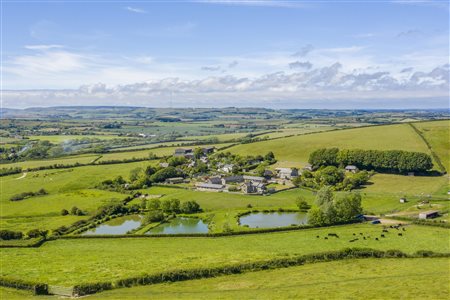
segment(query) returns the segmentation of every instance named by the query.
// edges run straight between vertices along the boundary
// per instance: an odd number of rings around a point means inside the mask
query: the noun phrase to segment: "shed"
[[[196,185],[197,189],[204,190],[220,191],[222,190],[224,186],[221,184],[202,183],[201,183],[200,183]]]
[[[425,211],[427,212],[423,212],[419,213],[419,219],[426,219],[435,218],[439,216],[439,211]]]
[[[176,177],[174,178],[169,178],[164,181],[167,183],[172,184],[183,183],[184,179],[185,178],[180,177]]]
[[[345,168],[346,171],[349,172],[355,173],[359,171],[359,170],[356,166],[352,165],[347,165]]]
[[[406,198],[400,198],[399,201],[400,203],[404,203],[408,202]]]

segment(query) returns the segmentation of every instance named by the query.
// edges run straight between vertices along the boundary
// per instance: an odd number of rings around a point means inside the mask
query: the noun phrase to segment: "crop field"
[[[141,274],[200,267],[209,267],[286,257],[340,249],[351,247],[373,248],[382,250],[399,249],[407,253],[413,253],[419,250],[428,250],[445,253],[450,251],[448,240],[448,229],[432,227],[408,226],[402,237],[397,235],[398,230],[392,230],[381,239],[381,226],[367,225],[353,225],[278,233],[216,238],[177,238],[79,239],[58,240],[46,243],[38,248],[8,248],[0,250],[2,262],[2,272],[4,276],[29,280],[43,281],[52,284],[67,286],[78,283],[119,279]],[[330,232],[338,234],[339,238],[323,239]],[[348,241],[359,235],[359,240],[353,243]],[[364,241],[363,236],[367,237]]]
[[[309,154],[313,151],[319,148],[324,148],[339,147],[345,149],[358,149],[393,150],[398,149],[429,153],[426,145],[408,124],[393,125],[359,128],[320,133],[301,136],[297,136],[248,144],[238,145],[225,150],[238,154],[254,153],[264,155],[268,150],[273,151],[280,163],[289,164],[293,166],[303,166],[308,162]]]

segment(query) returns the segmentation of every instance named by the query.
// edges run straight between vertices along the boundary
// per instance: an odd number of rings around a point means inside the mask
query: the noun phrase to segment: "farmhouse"
[[[197,189],[200,190],[218,191],[222,191],[224,187],[222,184],[218,184],[204,183],[200,183],[196,184]]]
[[[236,183],[240,183],[244,181],[244,177],[241,175],[236,175],[234,176],[230,176],[222,178],[222,184]]]
[[[291,179],[294,177],[298,177],[299,175],[299,173],[297,169],[295,168],[277,168],[275,169],[279,178],[284,179]]]
[[[263,176],[264,177],[267,179],[268,179],[272,178],[273,174],[274,173],[270,170],[265,170]]]
[[[174,178],[169,178],[165,180],[165,183],[172,184],[183,183],[184,179],[185,178],[180,177],[176,177]]]
[[[345,168],[346,171],[348,172],[357,173],[359,170],[356,166],[352,165],[347,165]]]
[[[439,216],[439,212],[437,211],[425,211],[427,212],[423,212],[419,213],[419,219],[426,219],[435,218]]]
[[[249,181],[251,182],[246,182],[241,185],[241,189],[243,193],[249,194],[254,193],[263,193],[266,191],[266,187],[264,183],[261,182],[257,183],[253,182]]]

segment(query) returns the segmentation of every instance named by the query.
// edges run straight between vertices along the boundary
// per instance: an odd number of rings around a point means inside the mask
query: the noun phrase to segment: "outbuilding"
[[[347,165],[345,168],[346,171],[348,172],[357,173],[359,170],[356,166],[352,165]]]
[[[435,218],[439,216],[439,211],[425,211],[427,212],[423,212],[419,213],[419,219],[428,219]]]

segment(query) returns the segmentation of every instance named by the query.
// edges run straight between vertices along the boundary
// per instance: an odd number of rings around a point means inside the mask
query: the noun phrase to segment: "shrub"
[[[61,211],[61,215],[64,216],[69,214],[69,211],[66,209],[62,209]]]
[[[0,230],[0,239],[5,240],[22,239],[23,237],[23,233],[21,232],[14,231],[8,230]]]
[[[186,214],[195,213],[201,211],[200,206],[196,201],[185,201],[187,202],[183,202],[180,208],[181,212]]]
[[[160,222],[164,220],[164,215],[160,210],[156,210],[154,211],[150,211],[146,216],[146,222],[149,223]]]

